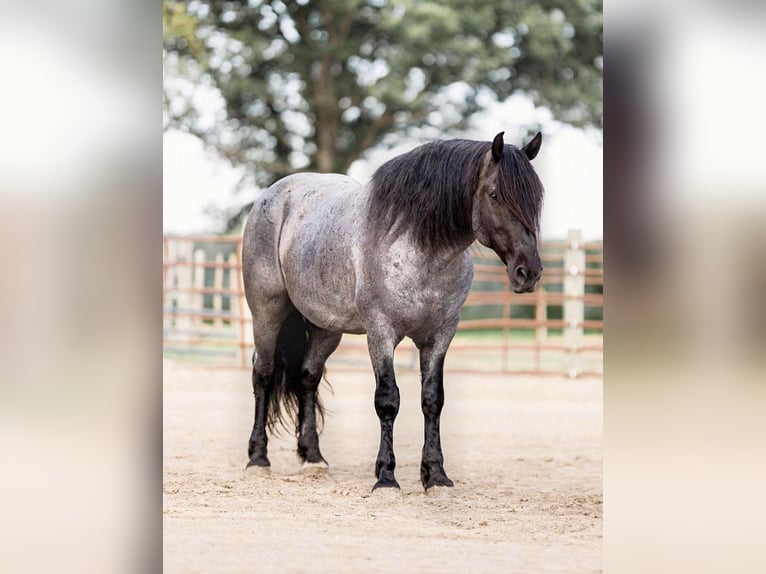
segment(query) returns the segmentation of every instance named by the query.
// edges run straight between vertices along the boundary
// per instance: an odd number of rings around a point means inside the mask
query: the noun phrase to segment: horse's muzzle
[[[543,269],[542,265],[535,269],[531,269],[528,265],[521,264],[516,266],[512,272],[509,268],[509,276],[512,288],[515,293],[526,293],[533,292],[541,276]]]

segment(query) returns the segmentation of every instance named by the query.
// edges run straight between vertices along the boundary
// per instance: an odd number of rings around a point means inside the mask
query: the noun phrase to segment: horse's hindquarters
[[[294,306],[312,323],[327,330],[354,333],[364,333],[364,327],[355,303],[357,267],[357,247],[363,220],[365,203],[362,189],[357,182],[344,176],[312,174],[291,185],[289,209],[280,233],[279,258],[285,288]]]

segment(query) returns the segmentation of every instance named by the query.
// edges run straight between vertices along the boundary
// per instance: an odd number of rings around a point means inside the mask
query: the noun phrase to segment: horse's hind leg
[[[318,400],[318,386],[324,371],[325,362],[341,341],[342,333],[336,333],[311,325],[309,329],[308,349],[302,365],[301,394],[298,415],[298,453],[303,463],[322,463],[327,464],[319,449],[317,426],[317,415],[321,410]]]
[[[267,419],[270,397],[273,387],[275,350],[281,324],[291,308],[288,298],[286,296],[272,298],[260,305],[253,318],[255,350],[253,358],[252,383],[255,401],[254,422],[248,445],[248,452],[249,460],[247,466],[269,467],[270,462],[267,455]]]

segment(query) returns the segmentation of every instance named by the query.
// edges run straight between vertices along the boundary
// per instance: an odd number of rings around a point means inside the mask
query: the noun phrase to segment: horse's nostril
[[[515,268],[514,273],[515,277],[520,280],[523,281],[527,280],[528,275],[527,271],[525,267],[520,265]]]

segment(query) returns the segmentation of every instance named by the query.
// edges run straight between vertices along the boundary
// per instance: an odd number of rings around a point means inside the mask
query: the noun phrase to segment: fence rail
[[[472,248],[475,267],[473,288],[462,310],[458,331],[447,357],[447,367],[453,371],[480,372],[496,371],[525,374],[566,376],[573,377],[602,377],[603,339],[603,243],[583,242],[579,231],[570,231],[567,241],[543,241],[540,251],[545,268],[537,291],[527,294],[512,294],[504,267],[493,252],[480,246]],[[164,236],[163,241],[163,338],[165,352],[169,354],[193,354],[221,365],[249,367],[253,347],[251,315],[244,299],[241,271],[241,236],[196,235],[192,236]],[[331,360],[334,369],[370,368],[364,336],[346,336]],[[410,340],[404,340],[396,352],[397,368],[416,369],[418,365],[416,349]]]

